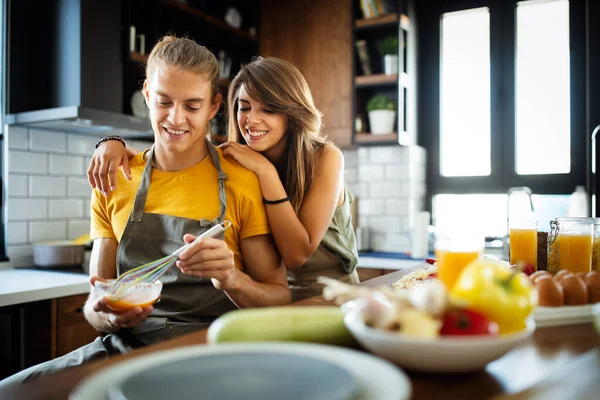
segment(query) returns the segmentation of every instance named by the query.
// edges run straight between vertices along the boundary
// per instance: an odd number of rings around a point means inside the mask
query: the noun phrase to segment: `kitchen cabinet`
[[[8,306],[0,308],[0,379],[15,373],[21,370],[65,354],[94,340],[100,334],[84,319],[82,311],[83,305],[87,298],[87,294],[83,294],[55,299],[39,301]]]
[[[348,0],[298,1],[262,0],[260,10],[260,28],[259,51],[261,56],[270,56],[282,58],[294,64],[305,77],[310,88],[317,108],[323,113],[323,133],[339,147],[348,147],[352,145],[352,70],[351,31],[352,27],[351,4]]]
[[[209,49],[220,61],[220,88],[224,98],[223,105],[210,127],[215,139],[220,143],[226,133],[226,118],[225,101],[229,83],[239,70],[242,64],[250,62],[258,53],[258,0],[225,0],[220,2],[163,0],[128,0],[123,3],[122,35],[123,85],[123,113],[133,115],[132,102],[132,95],[141,88],[145,75],[145,64],[149,53],[158,40],[168,34],[190,38]],[[224,18],[229,8],[235,8],[241,17],[241,24],[239,28],[235,28],[226,23]],[[227,63],[230,68],[223,68]]]
[[[51,325],[52,328],[50,341],[51,345],[51,358],[59,357],[93,341],[99,334],[87,321],[83,314],[83,307],[89,295],[85,294],[55,299],[51,300],[51,314],[52,318]]]

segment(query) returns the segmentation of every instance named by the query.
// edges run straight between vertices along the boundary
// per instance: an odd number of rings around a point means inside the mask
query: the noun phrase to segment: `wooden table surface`
[[[437,398],[460,399],[483,399],[497,396],[508,399],[517,399],[588,398],[586,393],[600,393],[600,335],[594,331],[592,324],[537,328],[533,337],[498,360],[489,364],[485,370],[474,374],[439,376],[406,371],[413,385],[413,399],[430,399]],[[63,371],[55,375],[43,377],[21,386],[15,394],[15,398],[26,400],[35,399],[67,399],[71,390],[85,378],[107,366],[157,351],[179,347],[206,343],[206,329],[161,343],[120,355]],[[361,283],[367,286],[390,285],[408,271],[401,270]],[[331,304],[320,297],[316,297],[295,304],[305,306],[314,306]]]

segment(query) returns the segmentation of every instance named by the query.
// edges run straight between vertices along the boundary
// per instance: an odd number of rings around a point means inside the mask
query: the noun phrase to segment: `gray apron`
[[[358,257],[355,234],[353,228],[350,207],[354,198],[349,190],[345,188],[344,202],[336,208],[329,227],[318,247],[304,265],[296,269],[288,270],[287,274],[293,302],[322,294],[323,285],[316,282],[317,277],[323,276],[339,280],[346,283],[357,284],[359,280],[356,268]]]
[[[209,153],[218,172],[220,209],[219,217],[211,221],[204,219],[198,220],[144,212],[152,171],[153,146],[149,151],[146,164],[130,218],[124,230],[117,252],[117,271],[120,275],[138,266],[163,257],[173,252],[184,244],[183,237],[186,232],[197,235],[224,221],[226,211],[225,174],[221,168],[219,156],[213,144],[207,140]],[[163,284],[160,301],[154,305],[154,310],[150,316],[136,327],[131,329],[131,333],[145,345],[207,327],[216,318],[226,312],[237,308],[224,292],[215,288],[209,278],[200,278],[186,275],[174,266],[167,271],[160,279]]]

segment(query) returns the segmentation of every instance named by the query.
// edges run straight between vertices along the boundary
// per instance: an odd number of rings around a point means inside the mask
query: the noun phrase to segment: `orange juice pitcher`
[[[466,265],[482,256],[484,245],[484,241],[482,237],[474,237],[460,236],[456,237],[442,236],[436,241],[435,252],[437,263],[437,278],[450,290]]]
[[[537,270],[537,221],[533,220],[528,220],[524,221],[510,221],[509,225],[510,227],[509,235],[510,239],[510,265],[528,264],[532,265],[535,270]]]

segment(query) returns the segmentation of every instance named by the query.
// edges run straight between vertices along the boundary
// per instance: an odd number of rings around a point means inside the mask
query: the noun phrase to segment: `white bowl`
[[[459,373],[472,372],[483,369],[487,364],[503,356],[520,343],[531,336],[535,329],[535,322],[531,317],[527,321],[527,328],[521,332],[493,337],[487,336],[472,336],[442,337],[435,339],[420,339],[369,327],[365,324],[359,311],[351,309],[346,315],[344,321],[346,326],[361,345],[370,351],[399,365],[411,370],[434,373]]]
[[[113,293],[112,288],[114,280],[110,280],[105,282],[99,281],[95,281],[94,286],[99,296],[107,296],[110,300],[108,307],[116,311],[125,311],[137,306],[145,307],[154,304],[157,300],[162,290],[162,284],[159,280],[153,283],[137,283],[131,284],[124,290],[119,290]]]

